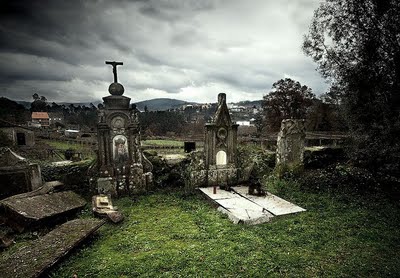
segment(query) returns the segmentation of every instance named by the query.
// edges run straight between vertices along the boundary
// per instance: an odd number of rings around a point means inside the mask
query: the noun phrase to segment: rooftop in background
[[[46,112],[32,112],[32,119],[48,119],[49,117],[48,113]]]

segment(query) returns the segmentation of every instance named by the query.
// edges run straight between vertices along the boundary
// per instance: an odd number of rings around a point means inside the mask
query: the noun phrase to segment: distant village
[[[22,104],[3,98],[2,101],[10,102],[9,105],[3,105],[2,117],[0,120],[0,130],[7,134],[9,138],[17,145],[34,145],[34,132],[38,136],[48,138],[67,138],[92,140],[96,140],[97,107],[92,104],[88,106],[82,105],[59,105],[55,103],[48,104],[40,109],[45,111],[31,111],[37,109],[38,103],[45,101],[38,99],[33,101],[30,109],[24,108]],[[162,111],[149,111],[146,106],[141,111],[142,124],[149,131],[142,135],[159,136],[178,136],[183,133],[195,136],[202,136],[202,129],[194,129],[190,127],[198,125],[203,125],[210,120],[216,108],[216,103],[194,104],[187,103]],[[239,133],[244,131],[247,134],[255,134],[257,130],[255,126],[255,121],[261,110],[260,101],[257,105],[252,102],[244,103],[228,103],[228,107],[232,118],[239,126]],[[164,118],[166,114],[176,120],[169,121],[168,125],[163,126],[166,130],[157,127],[154,122]],[[5,111],[7,106],[10,111]],[[149,118],[147,122],[145,118]]]

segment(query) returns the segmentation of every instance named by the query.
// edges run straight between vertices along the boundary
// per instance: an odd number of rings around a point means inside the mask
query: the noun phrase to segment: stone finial
[[[218,106],[220,106],[224,103],[226,103],[226,94],[224,93],[219,93],[218,96]]]

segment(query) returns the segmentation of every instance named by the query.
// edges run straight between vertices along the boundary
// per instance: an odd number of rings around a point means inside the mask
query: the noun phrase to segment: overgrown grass
[[[144,140],[140,143],[145,146],[160,146],[177,147],[183,147],[184,143],[182,141],[170,140]]]
[[[50,146],[55,149],[59,150],[60,151],[65,151],[69,149],[73,150],[82,154],[82,158],[85,159],[92,159],[96,158],[96,155],[94,151],[92,146],[78,143],[72,143],[68,141],[64,141],[50,140],[42,139],[42,142]]]
[[[71,149],[79,151],[80,150],[83,148],[87,148],[87,146],[83,146],[77,143],[72,143],[68,141],[63,142],[65,141],[48,140],[42,139],[43,142],[52,147],[59,150],[64,150]]]
[[[353,196],[337,194],[300,192],[296,184],[279,180],[272,180],[269,189],[283,197],[307,209],[305,213],[274,218],[272,222],[254,226],[235,225],[224,216],[208,205],[201,195],[185,196],[181,192],[161,191],[151,195],[143,196],[134,201],[127,198],[119,199],[116,203],[125,216],[125,221],[119,225],[106,224],[99,232],[98,236],[77,251],[50,273],[50,277],[71,277],[75,273],[80,277],[263,277],[269,276],[274,277],[396,277],[400,277],[399,240],[400,217],[398,205],[378,198]]]

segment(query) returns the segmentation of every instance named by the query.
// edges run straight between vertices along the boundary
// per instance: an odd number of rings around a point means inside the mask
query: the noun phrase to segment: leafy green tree
[[[302,119],[306,118],[309,107],[313,104],[313,100],[315,97],[310,88],[295,81],[289,78],[285,78],[278,81],[273,84],[272,89],[268,94],[263,97],[262,105],[266,128],[270,131],[275,131],[279,130],[282,120],[291,118],[294,119]]]
[[[398,138],[400,133],[400,2],[396,0],[367,0],[363,1],[349,0],[324,0],[315,12],[308,34],[304,38],[303,48],[305,53],[315,61],[321,74],[331,82],[336,89],[330,97],[339,101],[344,109],[346,118],[354,140],[354,160],[367,166],[372,170],[377,171],[390,168],[399,161],[400,147]]]

